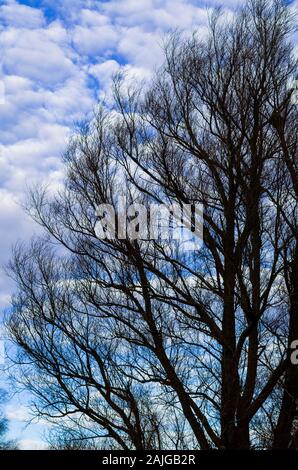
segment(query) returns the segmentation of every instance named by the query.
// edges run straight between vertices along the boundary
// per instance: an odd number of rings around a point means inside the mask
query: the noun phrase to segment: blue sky
[[[37,182],[45,182],[55,191],[63,182],[63,170],[60,159],[76,122],[88,115],[99,100],[111,98],[111,78],[116,71],[125,70],[128,79],[148,79],[162,59],[161,45],[164,35],[175,27],[191,31],[196,29],[202,36],[206,34],[206,24],[209,10],[221,4],[220,0],[113,0],[109,1],[91,0],[0,0],[0,241],[0,265],[5,264],[9,257],[10,248],[19,238],[28,239],[37,229],[24,214],[20,206],[24,199],[27,187]],[[45,427],[42,423],[26,426],[29,410],[27,393],[12,398],[5,407],[5,412],[11,423],[11,435],[19,439],[22,449],[43,447],[42,436]],[[0,311],[4,312],[9,306],[9,300],[13,287],[5,275],[0,273]],[[224,2],[225,15],[231,15],[242,1],[228,0]],[[297,8],[297,0],[292,7]]]

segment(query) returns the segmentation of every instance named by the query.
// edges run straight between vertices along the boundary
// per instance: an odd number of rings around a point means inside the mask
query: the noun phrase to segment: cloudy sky
[[[123,68],[128,75],[146,79],[161,62],[161,46],[163,38],[172,28],[181,28],[190,31],[196,29],[200,34],[205,35],[208,12],[221,4],[221,0],[110,0],[0,0],[0,242],[0,265],[7,263],[12,244],[20,238],[28,239],[35,229],[31,222],[25,217],[20,206],[25,197],[26,189],[36,182],[46,181],[52,188],[58,187],[63,177],[60,159],[76,123],[88,115],[99,100],[109,97],[112,75]],[[11,433],[21,441],[21,448],[37,448],[42,446],[42,432],[44,427],[41,423],[24,426],[28,416],[27,397],[16,396],[6,405],[5,412],[11,423]],[[13,287],[7,278],[1,272],[0,281],[0,306],[1,312],[8,308],[10,295]],[[225,14],[231,15],[243,0],[225,0],[224,5]]]

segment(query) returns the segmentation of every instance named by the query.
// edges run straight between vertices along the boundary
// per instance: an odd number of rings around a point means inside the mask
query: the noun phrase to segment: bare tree
[[[211,16],[209,37],[202,40],[195,35],[186,39],[175,33],[165,47],[165,62],[145,93],[131,86],[124,86],[120,77],[115,79],[115,109],[110,112],[100,109],[92,121],[73,139],[65,156],[67,175],[64,190],[52,198],[43,190],[31,192],[29,213],[48,233],[43,239],[33,241],[28,249],[22,245],[16,246],[10,268],[18,287],[8,325],[13,339],[19,347],[18,363],[23,365],[20,379],[37,397],[36,412],[50,419],[71,418],[89,439],[104,440],[103,446],[127,449],[246,448],[291,447],[295,415],[292,398],[297,396],[297,370],[290,364],[290,341],[297,338],[297,227],[294,216],[297,211],[297,195],[295,191],[297,140],[295,129],[297,113],[289,85],[297,69],[289,36],[293,27],[290,11],[280,0],[253,0],[232,20],[226,23],[219,14]],[[200,250],[185,252],[180,244],[161,238],[99,238],[96,234],[96,210],[101,203],[116,207],[124,187],[128,204],[204,205],[204,243]],[[137,212],[130,217],[140,232]]]
[[[6,417],[1,412],[0,417],[0,450],[7,450],[16,449],[17,445],[16,441],[7,438],[6,433],[7,435],[8,429],[8,421]],[[6,394],[4,390],[0,390],[0,401],[1,405],[5,402],[6,398]]]
[[[297,210],[298,188],[297,153],[297,103],[293,103],[288,95],[281,95],[275,104],[275,108],[271,118],[271,123],[276,133],[280,154],[277,160],[273,185],[269,188],[268,193],[277,210],[282,214],[282,218],[285,228],[285,246],[283,255],[284,261],[284,275],[288,301],[288,316],[287,347],[290,352],[292,342],[298,338],[298,277],[297,273],[298,261],[298,228],[297,223],[298,217]],[[297,439],[298,435],[294,420],[298,418],[298,368],[293,363],[287,370],[283,380],[283,396],[276,429],[274,443],[275,447],[280,448],[288,446],[297,448],[298,444]]]

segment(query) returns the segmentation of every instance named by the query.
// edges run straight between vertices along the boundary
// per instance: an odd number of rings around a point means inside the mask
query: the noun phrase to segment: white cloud
[[[180,0],[145,0],[141,1],[137,0],[116,0],[104,3],[103,10],[107,13],[114,16],[115,23],[132,27],[137,25],[147,31],[157,30],[165,32],[174,28],[187,28],[199,25],[206,22],[208,13],[208,8],[204,6],[204,1],[200,7],[197,3]]]
[[[101,25],[92,27],[86,26],[77,26],[74,28],[73,37],[74,44],[77,49],[81,53],[85,55],[97,55],[101,53],[105,54],[109,51],[112,52],[113,48],[116,46],[118,38],[118,31],[110,25]]]
[[[109,18],[106,16],[96,11],[88,9],[82,9],[81,12],[81,24],[84,26],[100,26],[105,25],[109,22]]]
[[[155,66],[160,65],[163,57],[161,46],[162,46],[162,37],[156,33],[152,32],[146,32],[138,26],[135,26],[124,30],[118,45],[117,52],[125,58],[130,64],[152,68]]]
[[[113,60],[107,60],[107,61],[100,63],[90,67],[89,72],[90,73],[97,77],[100,82],[106,84],[104,83],[110,82],[109,81],[113,74],[117,73],[120,69],[121,67],[119,63],[117,61]]]
[[[50,36],[47,30],[39,30],[19,29],[13,28],[0,34],[0,51],[2,55],[2,66],[5,73],[17,75],[44,83],[50,85],[63,80],[70,76],[74,71],[74,66],[70,58],[67,57],[67,53],[53,40],[50,29]]]
[[[8,292],[6,293],[0,293],[0,308],[3,309],[7,308],[7,307],[10,303],[11,298],[11,294]],[[0,364],[1,362],[1,353],[2,355],[1,346],[1,341],[0,344]],[[1,287],[3,288],[1,280],[0,281],[0,289],[1,291]],[[6,289],[7,287],[7,282],[6,284]],[[1,332],[1,328],[0,330]]]
[[[21,439],[20,441],[19,439],[18,445],[20,450],[44,450],[48,447],[47,446],[44,442],[40,440],[30,439]]]
[[[15,405],[7,405],[5,409],[5,417],[9,420],[24,422],[29,420],[31,416],[30,417],[30,412],[28,408],[25,406],[20,406],[16,407]]]
[[[10,26],[16,27],[35,28],[43,26],[45,22],[44,16],[42,11],[38,9],[25,5],[18,4],[17,2],[12,2],[5,5],[0,6],[0,21],[1,21]]]

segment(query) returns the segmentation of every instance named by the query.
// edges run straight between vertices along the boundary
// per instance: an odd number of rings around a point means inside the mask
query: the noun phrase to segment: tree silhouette
[[[8,421],[2,413],[0,413],[0,450],[5,450],[16,449],[17,445],[15,441],[7,439],[6,435],[8,430]],[[0,390],[0,404],[3,404],[5,401],[5,392],[2,390]]]
[[[100,108],[91,122],[81,126],[79,135],[73,138],[64,157],[67,173],[64,190],[52,197],[43,189],[32,191],[27,211],[47,232],[43,238],[32,240],[31,246],[17,245],[9,269],[18,286],[7,326],[19,352],[15,362],[22,365],[19,378],[36,396],[36,412],[50,420],[67,419],[71,429],[80,429],[82,439],[100,441],[99,447],[128,449],[295,448],[295,401],[298,397],[298,370],[290,361],[291,341],[298,339],[297,280],[297,110],[289,85],[298,72],[290,37],[293,21],[289,8],[282,1],[252,0],[229,22],[217,13],[211,17],[208,37],[172,35],[165,48],[165,61],[147,89],[139,89],[115,76],[113,110]],[[202,205],[204,209],[204,243],[199,250],[185,251],[181,243],[161,238],[99,238],[96,233],[96,209],[103,203],[118,208],[117,201],[124,192],[128,204]],[[131,214],[129,221],[138,220],[136,214]]]

